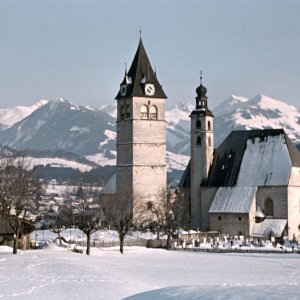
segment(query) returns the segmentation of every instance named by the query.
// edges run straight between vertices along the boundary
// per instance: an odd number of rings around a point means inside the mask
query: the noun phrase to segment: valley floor
[[[91,256],[71,252],[68,248],[61,248],[55,245],[51,245],[45,249],[24,251],[16,255],[11,255],[11,250],[0,246],[0,299],[125,299],[174,299],[279,299],[283,298],[294,299],[299,299],[300,277],[300,254],[241,254],[233,253],[223,254],[182,252],[132,247],[127,247],[123,256],[119,253],[117,248],[92,249]]]

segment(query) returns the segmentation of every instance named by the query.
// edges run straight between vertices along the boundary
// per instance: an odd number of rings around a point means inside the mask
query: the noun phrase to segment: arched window
[[[274,215],[273,206],[273,201],[269,198],[268,197],[265,201],[265,215],[268,216],[272,216]]]
[[[201,129],[201,122],[202,121],[198,120],[196,122],[196,129]]]
[[[127,105],[126,108],[126,118],[130,118],[130,105]]]
[[[212,122],[208,121],[207,125],[208,127],[209,132],[211,129],[211,123]]]
[[[211,147],[211,137],[209,135],[208,140],[208,146]]]
[[[121,119],[124,119],[125,115],[125,108],[122,104],[120,111],[121,111]]]
[[[201,146],[201,139],[198,135],[196,143],[197,146]]]
[[[145,105],[144,104],[141,108],[141,119],[148,119],[148,107]]]
[[[150,119],[157,119],[157,110],[156,106],[151,106],[150,109],[149,115]]]

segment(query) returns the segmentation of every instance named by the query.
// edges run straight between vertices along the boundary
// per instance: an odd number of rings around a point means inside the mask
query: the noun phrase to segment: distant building
[[[197,89],[196,106],[191,115],[191,158],[180,182],[180,190],[190,207],[191,224],[194,228],[198,228],[203,231],[210,230],[216,230],[222,233],[235,236],[241,235],[266,238],[275,237],[280,238],[286,233],[289,239],[299,239],[300,229],[300,154],[283,129],[274,129],[233,131],[217,149],[213,148],[214,133],[213,128],[213,113],[208,109],[207,98],[207,90],[201,83]]]

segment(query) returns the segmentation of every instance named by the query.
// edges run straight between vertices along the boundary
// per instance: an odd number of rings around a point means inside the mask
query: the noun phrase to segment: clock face
[[[125,96],[127,91],[126,86],[127,85],[122,85],[120,88],[120,92],[122,96]]]
[[[155,89],[154,84],[146,84],[145,87],[145,94],[149,96],[153,96],[155,92]]]

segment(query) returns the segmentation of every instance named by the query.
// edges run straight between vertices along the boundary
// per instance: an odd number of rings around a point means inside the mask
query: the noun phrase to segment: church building
[[[249,237],[269,238],[273,237],[280,238],[286,234],[290,240],[299,239],[300,231],[300,154],[283,129],[274,129],[233,131],[216,149],[213,148],[214,134],[214,117],[208,106],[207,90],[202,84],[202,78],[201,83],[197,90],[196,105],[190,116],[191,120],[191,158],[179,184],[180,192],[189,204],[192,227],[205,231],[211,230],[234,236],[241,235]]]
[[[167,189],[166,166],[166,135],[165,112],[165,103],[166,95],[163,90],[151,65],[147,55],[141,38],[140,38],[138,47],[129,71],[125,70],[125,74],[116,97],[117,103],[117,159],[116,174],[107,185],[103,192],[109,194],[115,193],[119,199],[123,197],[129,200],[129,204],[133,207],[136,201],[142,202],[155,201],[160,193]]]

